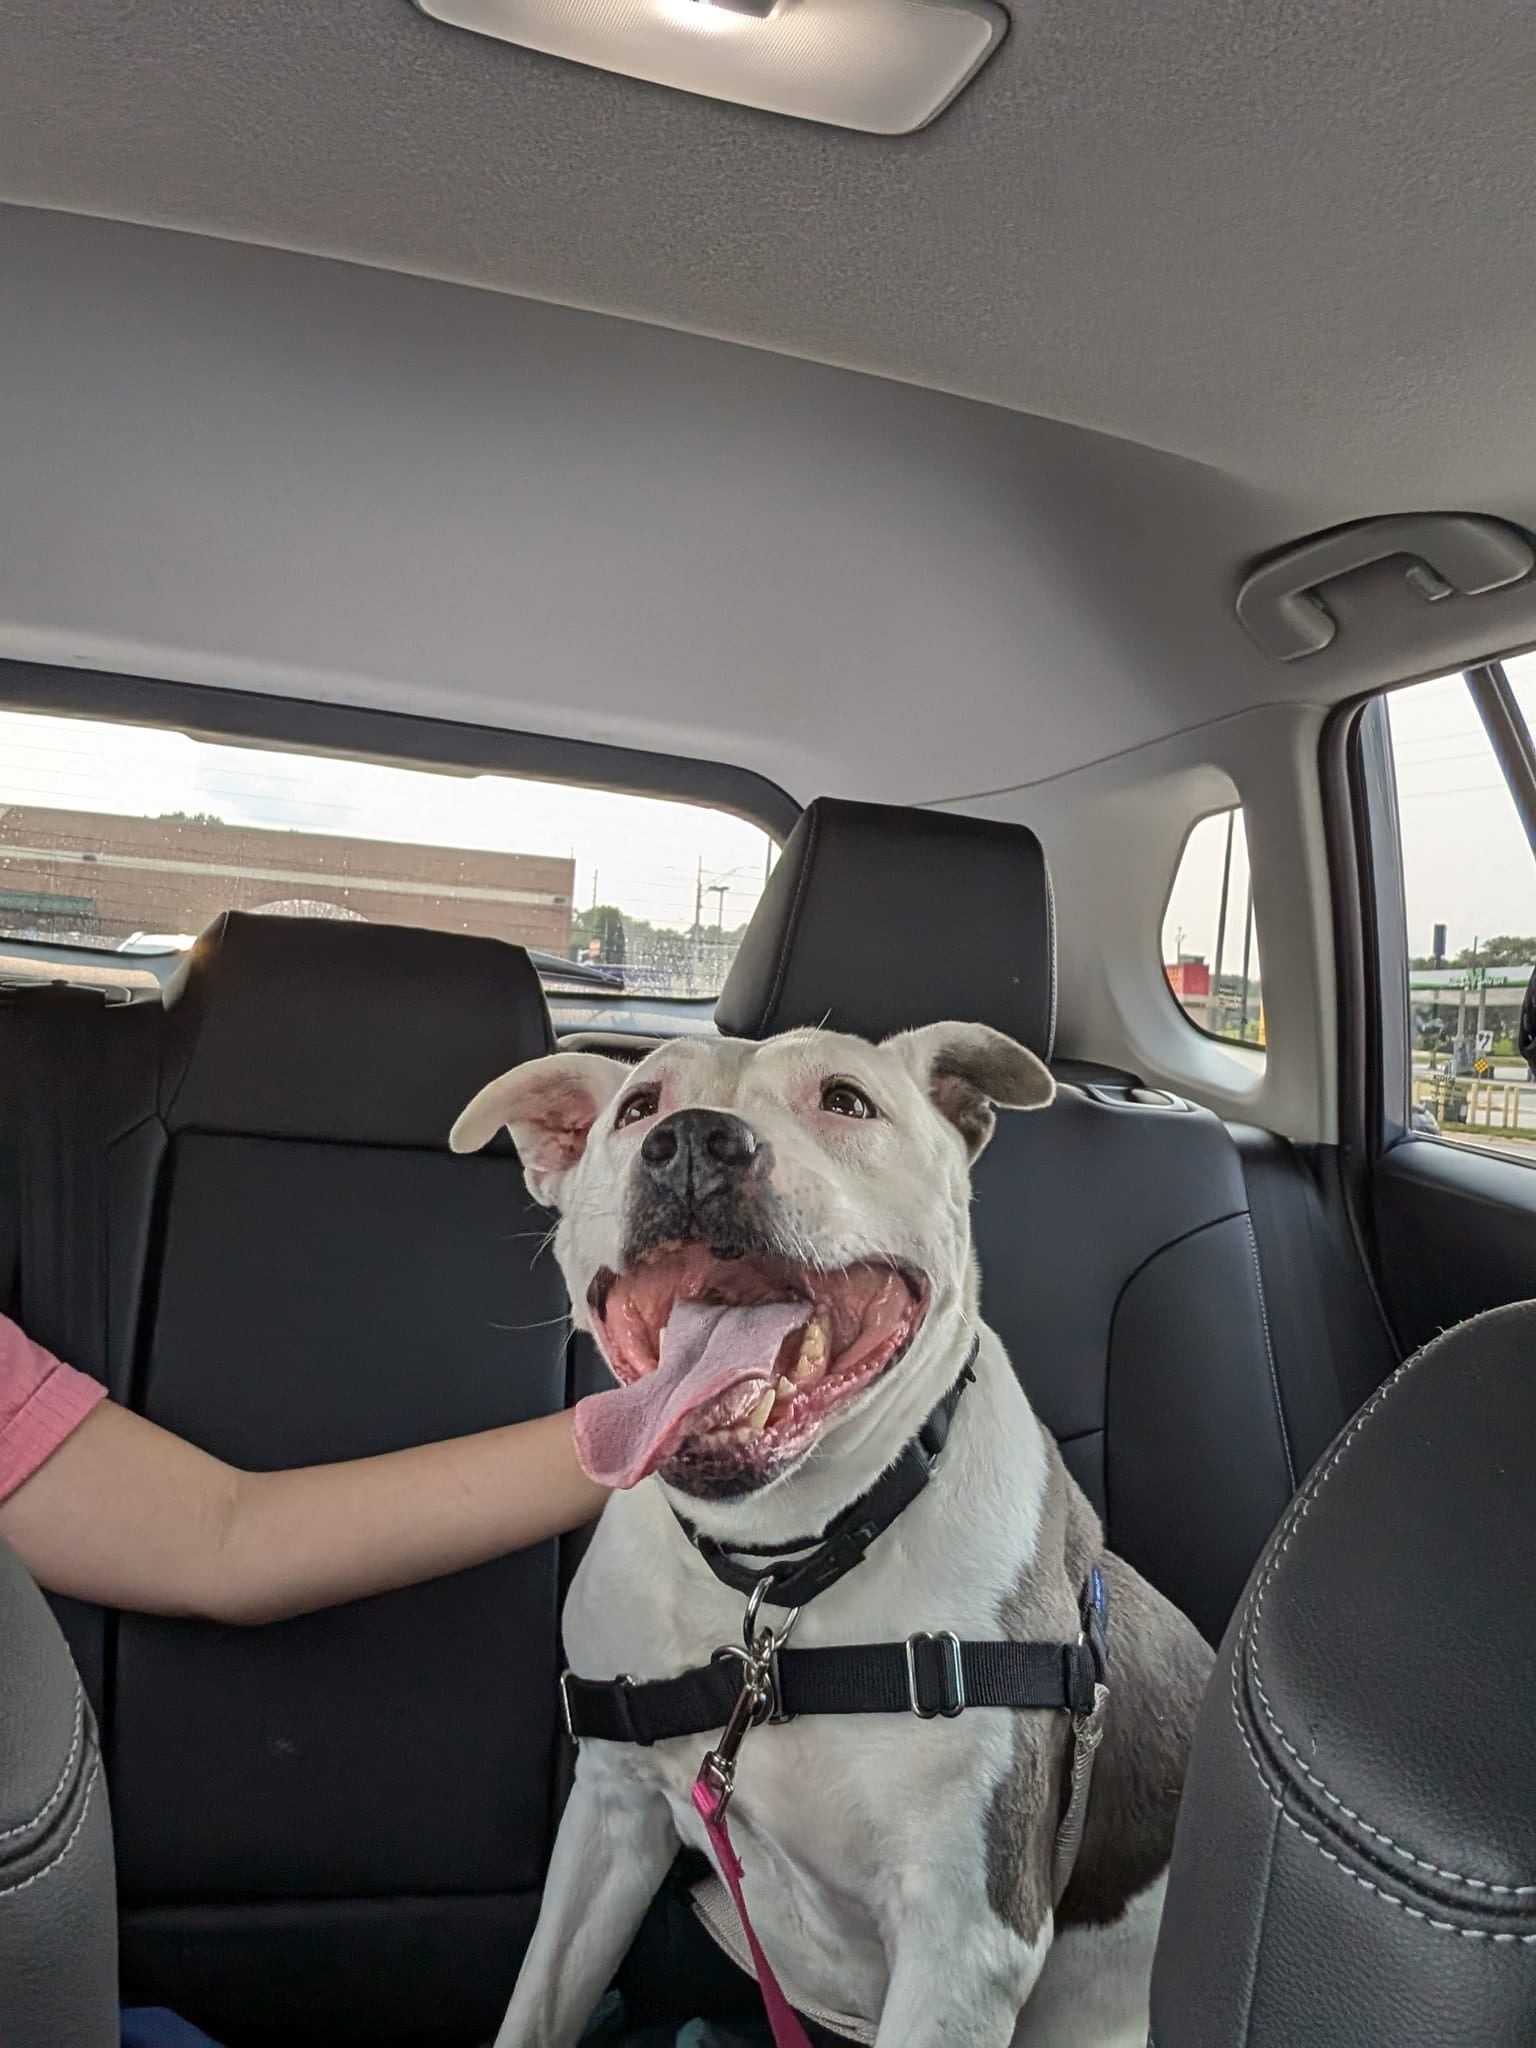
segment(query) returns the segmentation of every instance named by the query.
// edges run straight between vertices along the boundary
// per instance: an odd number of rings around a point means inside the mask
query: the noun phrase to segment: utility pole
[[[1254,927],[1254,913],[1252,880],[1250,872],[1247,890],[1243,955],[1240,1030],[1241,1039],[1246,1043],[1248,1031],[1248,1010],[1251,958]]]
[[[689,994],[694,995],[698,993],[701,971],[702,903],[703,888],[702,875],[702,855],[698,861],[696,881],[695,912],[691,940],[691,982]]]
[[[1225,934],[1228,911],[1231,867],[1234,844],[1235,822],[1237,813],[1234,808],[1228,814],[1212,981],[1212,998],[1216,1014],[1215,1029],[1220,1032],[1224,1016],[1220,986]]]
[[[717,943],[723,943],[723,904],[729,888],[727,883],[717,882],[709,886],[709,892],[717,895],[717,922],[716,933]]]
[[[1461,1077],[1471,1071],[1472,1057],[1467,1034],[1468,993],[1474,983],[1479,941],[1475,934],[1470,954],[1471,965],[1463,973],[1458,994],[1456,1034],[1452,1054],[1452,1077]]]

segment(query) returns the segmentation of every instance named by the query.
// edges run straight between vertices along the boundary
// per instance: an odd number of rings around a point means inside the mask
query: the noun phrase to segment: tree
[[[603,904],[578,913],[572,920],[572,943],[583,955],[594,938],[599,942],[599,960],[606,965],[623,965],[626,958],[626,926],[622,914],[616,906]]]
[[[1479,943],[1476,949],[1466,948],[1443,964],[1446,968],[1463,970],[1473,967],[1500,968],[1536,965],[1536,936],[1506,935],[1493,936]],[[1413,969],[1432,969],[1437,965],[1432,956],[1416,956],[1409,962]]]
[[[158,814],[158,821],[183,823],[198,826],[218,826],[224,824],[224,820],[212,813],[202,812],[191,813],[179,811]]]
[[[1499,935],[1480,942],[1476,950],[1466,948],[1457,956],[1456,965],[1460,967],[1482,966],[1487,967],[1527,966],[1536,961],[1536,937]]]

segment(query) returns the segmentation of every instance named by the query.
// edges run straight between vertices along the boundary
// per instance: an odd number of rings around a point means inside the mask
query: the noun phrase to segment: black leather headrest
[[[937,812],[821,798],[807,807],[794,829],[755,913],[716,1007],[721,1033],[750,1039],[821,1023],[877,1040],[902,1029],[953,1018],[991,1025],[1048,1059],[1054,1039],[1055,996],[1054,922],[1049,878],[1039,840],[1025,827]]]
[[[1204,1707],[1186,1785],[1153,1985],[1153,2023],[1159,2048],[1242,2041],[1249,2048],[1350,2048],[1358,2042],[1423,2042],[1453,2048],[1536,2040],[1536,1753],[1530,1738],[1536,1595],[1530,1541],[1536,1482],[1536,1304],[1493,1311],[1439,1338],[1395,1374],[1321,1459],[1271,1540],[1227,1639]]]
[[[202,935],[167,991],[161,1109],[169,1129],[409,1147],[441,1147],[465,1102],[495,1074],[553,1048],[549,1016],[537,975],[523,950],[496,940],[357,922],[227,913]]]

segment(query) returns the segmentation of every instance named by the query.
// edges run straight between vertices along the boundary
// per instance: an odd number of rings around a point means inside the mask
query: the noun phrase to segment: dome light
[[[554,56],[696,94],[821,123],[883,135],[902,135],[924,127],[960,92],[1004,38],[1009,17],[990,0],[415,0],[422,11],[444,23]]]

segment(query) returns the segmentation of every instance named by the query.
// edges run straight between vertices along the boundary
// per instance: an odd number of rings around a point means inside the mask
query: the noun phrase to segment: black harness
[[[1093,1713],[1108,1670],[1105,1642],[1106,1603],[1102,1576],[1095,1566],[1083,1590],[1082,1631],[1075,1644],[960,1640],[950,1632],[919,1632],[900,1642],[776,1650],[768,1665],[774,1708],[765,1718],[769,1726],[802,1716],[910,1712],[919,1718],[954,1717],[970,1709],[1057,1710],[1085,1722]],[[660,1681],[589,1680],[567,1671],[561,1680],[567,1728],[572,1737],[649,1744],[716,1731],[725,1726],[743,1688],[740,1663],[735,1648],[708,1663]]]
[[[917,1632],[898,1642],[798,1649],[780,1646],[788,1625],[770,1643],[765,1663],[770,1707],[761,1718],[772,1724],[810,1715],[910,1712],[920,1718],[953,1717],[973,1708],[1060,1711],[1071,1716],[1079,1746],[1098,1743],[1107,1683],[1107,1599],[1102,1573],[1094,1566],[1080,1594],[1080,1630],[1075,1643],[961,1641],[951,1632]],[[677,1518],[689,1540],[719,1581],[752,1598],[748,1634],[764,1601],[793,1612],[861,1564],[871,1545],[927,1487],[949,1434],[954,1414],[974,1375],[975,1343],[960,1374],[882,1478],[835,1518],[820,1538],[742,1551],[704,1535],[680,1513]],[[742,1652],[733,1646],[716,1652],[711,1662],[663,1680],[586,1679],[567,1671],[560,1682],[570,1737],[648,1744],[725,1728],[742,1694]]]

